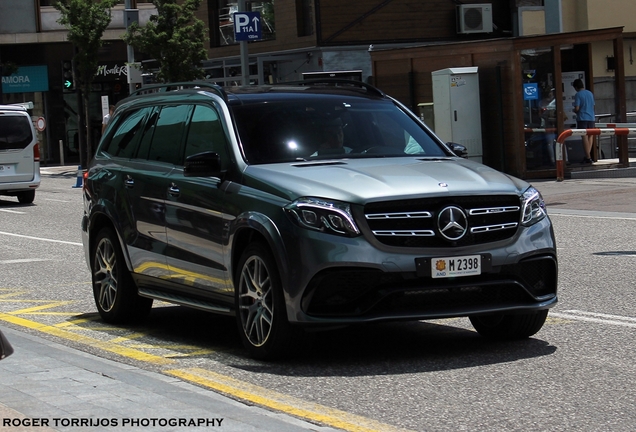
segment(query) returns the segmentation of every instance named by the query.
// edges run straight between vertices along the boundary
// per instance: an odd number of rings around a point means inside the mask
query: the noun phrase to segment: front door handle
[[[170,196],[177,197],[180,195],[180,190],[178,186],[174,183],[171,183],[171,184],[168,190],[168,193]]]

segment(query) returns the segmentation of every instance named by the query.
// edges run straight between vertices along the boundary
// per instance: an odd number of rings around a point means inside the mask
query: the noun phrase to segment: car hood
[[[291,200],[305,196],[320,197],[361,204],[372,201],[391,199],[405,199],[426,196],[493,194],[519,194],[530,185],[523,181],[499,172],[486,166],[469,160],[457,158],[404,158],[345,159],[339,160],[299,162],[283,164],[257,165],[248,166],[244,172],[246,184]]]

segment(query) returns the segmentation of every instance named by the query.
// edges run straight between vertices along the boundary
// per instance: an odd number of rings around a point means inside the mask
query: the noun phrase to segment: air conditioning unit
[[[491,33],[493,30],[492,15],[492,4],[465,4],[457,6],[457,30],[459,34],[482,33]]]

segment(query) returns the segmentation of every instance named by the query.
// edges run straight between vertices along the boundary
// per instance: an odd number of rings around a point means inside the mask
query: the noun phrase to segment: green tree
[[[203,0],[152,0],[157,9],[157,15],[152,15],[144,28],[140,27],[137,23],[133,23],[123,37],[124,41],[135,49],[155,59],[159,64],[158,80],[165,82],[175,82],[186,81],[203,78],[205,74],[201,67],[203,61],[207,59],[207,52],[204,46],[207,36],[204,23],[194,15]]]
[[[67,40],[74,45],[73,68],[73,78],[79,91],[78,100],[81,101],[82,109],[78,110],[78,131],[80,155],[80,163],[85,167],[92,156],[92,137],[91,128],[87,126],[90,120],[89,101],[90,90],[98,65],[98,51],[102,44],[102,36],[111,21],[111,8],[118,3],[118,0],[58,0],[54,5],[61,13],[61,18],[57,21],[68,30]]]

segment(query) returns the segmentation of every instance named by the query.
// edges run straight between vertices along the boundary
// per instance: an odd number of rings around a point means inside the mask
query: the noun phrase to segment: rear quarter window
[[[33,136],[30,122],[30,118],[24,115],[20,115],[4,113],[0,113],[0,150],[25,149],[33,140]]]

